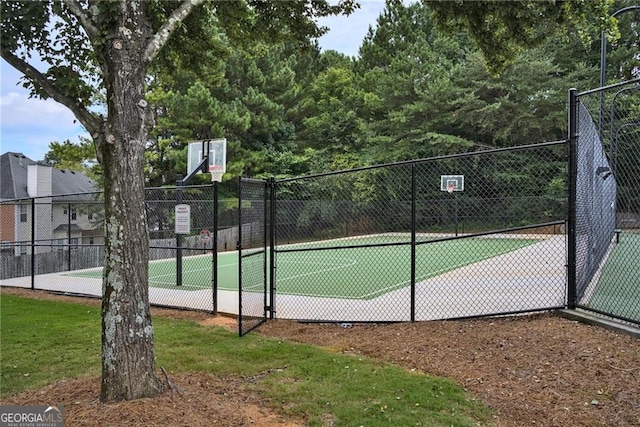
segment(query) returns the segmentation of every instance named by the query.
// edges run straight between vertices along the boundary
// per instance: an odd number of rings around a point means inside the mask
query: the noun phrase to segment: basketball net
[[[447,185],[446,189],[449,194],[452,194],[453,193],[455,189],[455,185],[454,185],[451,184]]]
[[[224,173],[225,172],[219,171],[212,171],[210,172],[211,176],[211,182],[220,182],[222,181],[222,177]]]

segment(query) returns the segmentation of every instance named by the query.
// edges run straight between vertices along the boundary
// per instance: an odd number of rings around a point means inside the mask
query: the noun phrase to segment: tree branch
[[[172,33],[192,11],[196,7],[203,3],[205,0],[184,0],[180,7],[177,8],[166,21],[150,41],[146,48],[143,60],[147,64],[151,62],[166,43]]]
[[[83,28],[87,34],[90,40],[96,40],[99,35],[99,31],[90,15],[85,12],[82,7],[77,0],[64,0],[64,2],[68,8],[79,21]]]
[[[79,104],[77,100],[71,97],[67,96],[61,91],[39,71],[22,59],[13,54],[13,53],[3,49],[0,56],[13,67],[24,74],[28,78],[38,85],[54,100],[70,109],[75,116],[91,135],[94,135],[100,131],[100,120],[96,117],[88,110]]]

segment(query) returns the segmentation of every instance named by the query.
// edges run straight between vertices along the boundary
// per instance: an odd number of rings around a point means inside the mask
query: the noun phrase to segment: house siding
[[[15,218],[14,214],[15,206],[14,204],[0,204],[0,241],[3,243],[0,246],[0,250],[7,250],[11,247],[4,242],[13,242],[15,233]]]
[[[95,189],[95,183],[81,173],[56,169],[43,163],[33,161],[20,153],[5,153],[0,157],[2,184],[1,193],[2,197],[0,231],[1,241],[16,242],[12,247],[16,256],[33,252],[37,254],[54,251],[70,243],[87,244],[103,244],[101,225],[99,221],[89,219],[90,210],[85,207],[87,194]],[[69,206],[76,211],[75,218],[68,218]],[[35,244],[32,249],[32,239]]]

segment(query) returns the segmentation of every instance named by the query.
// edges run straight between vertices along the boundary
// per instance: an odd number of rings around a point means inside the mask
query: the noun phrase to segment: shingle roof
[[[41,162],[36,162],[32,160],[20,153],[8,152],[0,156],[0,200],[11,200],[28,198],[27,187],[27,173],[28,165],[35,164],[40,164],[44,166],[50,166]],[[79,172],[64,170],[53,168],[52,173],[52,195],[70,194],[91,192],[97,190],[96,183],[85,175]]]

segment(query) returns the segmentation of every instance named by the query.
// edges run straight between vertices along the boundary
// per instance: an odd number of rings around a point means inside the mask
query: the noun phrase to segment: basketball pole
[[[452,195],[453,195],[454,199],[454,211],[455,233],[456,238],[458,235],[458,222],[459,213],[458,200],[457,195],[455,191],[456,187],[455,185],[447,185],[447,192]]]
[[[218,225],[218,181],[213,180],[213,205],[214,229],[212,247],[212,286],[213,290],[212,295],[213,299],[212,303],[213,310],[212,315],[218,315]]]
[[[201,171],[205,173],[208,165],[208,160],[210,144],[210,140],[202,140],[202,154],[203,158],[196,168],[184,178],[179,174],[177,175],[176,184],[176,204],[182,204],[183,200],[183,188],[195,175]],[[176,286],[182,286],[183,278],[183,269],[182,234],[176,234]]]
[[[176,234],[176,286],[182,286],[182,234]],[[176,204],[178,205],[182,204],[182,188],[184,184],[183,178],[181,174],[178,173],[176,183]]]
[[[457,238],[458,234],[458,219],[459,215],[458,200],[457,195],[454,190],[453,195],[454,195],[455,217],[455,235]]]

